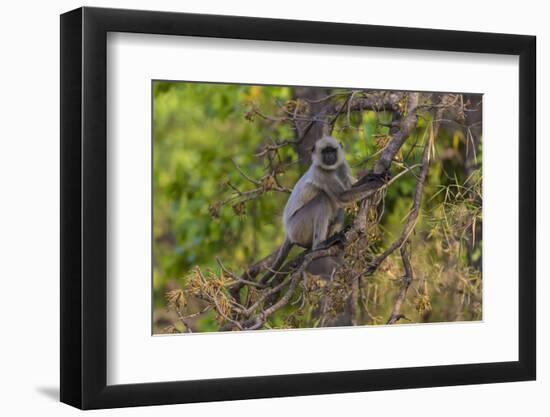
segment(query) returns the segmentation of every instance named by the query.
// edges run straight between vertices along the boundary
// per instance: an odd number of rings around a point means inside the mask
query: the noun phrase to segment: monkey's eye
[[[312,153],[315,152],[315,145],[313,145],[313,148],[312,146],[311,151]]]

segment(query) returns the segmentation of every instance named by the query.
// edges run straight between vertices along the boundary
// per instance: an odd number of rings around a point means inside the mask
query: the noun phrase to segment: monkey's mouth
[[[332,147],[326,147],[321,151],[322,159],[323,164],[329,166],[334,165],[337,161],[337,149],[336,149]]]

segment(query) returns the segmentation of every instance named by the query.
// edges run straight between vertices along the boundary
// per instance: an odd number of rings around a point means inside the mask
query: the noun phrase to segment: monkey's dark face
[[[328,171],[336,170],[343,163],[345,163],[343,148],[342,144],[332,137],[328,136],[325,136],[318,140],[312,149],[312,163],[316,168]]]
[[[323,165],[330,166],[331,166],[337,163],[338,159],[338,149],[328,146],[321,150],[321,156]]]

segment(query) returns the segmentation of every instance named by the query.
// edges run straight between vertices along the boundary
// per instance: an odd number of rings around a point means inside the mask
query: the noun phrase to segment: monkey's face
[[[325,170],[333,170],[339,167],[344,161],[344,154],[342,144],[334,138],[329,136],[325,136],[316,143],[312,150],[312,158],[313,164]]]
[[[321,150],[321,157],[323,165],[330,166],[334,165],[337,163],[338,159],[338,150],[339,149],[328,146]]]

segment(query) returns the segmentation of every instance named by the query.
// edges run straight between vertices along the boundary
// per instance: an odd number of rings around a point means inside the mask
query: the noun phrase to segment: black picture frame
[[[84,7],[61,15],[61,358],[61,401],[79,408],[88,409],[320,394],[532,380],[536,377],[536,86],[536,38],[532,36],[439,30],[241,17],[95,8]],[[231,378],[108,386],[106,382],[107,368],[107,181],[106,40],[108,32],[121,32],[344,45],[516,55],[519,59],[519,347],[519,361],[455,365]]]

